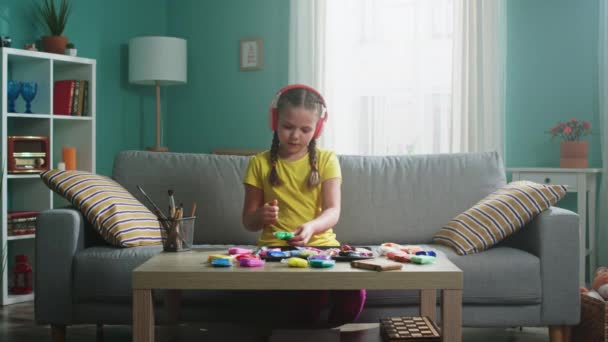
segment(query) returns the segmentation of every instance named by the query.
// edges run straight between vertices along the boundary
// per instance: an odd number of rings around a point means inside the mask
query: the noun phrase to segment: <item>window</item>
[[[323,145],[342,154],[361,154],[374,155],[448,152],[447,139],[440,138],[449,136],[447,131],[450,109],[452,64],[452,2],[448,0],[433,1],[425,0],[356,0],[347,2],[339,1],[327,1],[326,19],[329,24],[325,26],[325,68],[324,81],[331,121],[327,129],[332,132],[325,135]]]
[[[314,86],[323,93],[328,105],[330,119],[319,145],[343,154],[386,155],[395,154],[493,151],[504,152],[504,103],[506,51],[506,13],[504,0],[463,0],[291,0],[289,79],[291,83],[304,83]]]

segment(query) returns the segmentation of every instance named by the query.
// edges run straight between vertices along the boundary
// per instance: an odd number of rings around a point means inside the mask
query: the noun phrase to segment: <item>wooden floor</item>
[[[34,323],[34,314],[33,303],[24,303],[0,307],[0,342],[27,342],[50,341],[50,328],[46,326],[39,326]],[[465,328],[463,334],[463,342],[549,342],[547,328],[497,329]],[[268,340],[267,332],[247,332],[246,334],[238,329],[229,329],[202,325],[198,326],[189,325],[180,328],[179,341],[216,341],[263,342]],[[67,328],[67,342],[96,341],[96,327],[92,325],[81,325]],[[131,326],[105,326],[104,331],[104,341],[111,342],[126,342],[131,341]],[[366,340],[357,338],[362,331],[369,331],[375,326],[368,324],[349,324],[342,327],[342,331],[351,331],[349,341],[362,341]],[[157,341],[167,341],[168,332],[163,328],[157,328]]]

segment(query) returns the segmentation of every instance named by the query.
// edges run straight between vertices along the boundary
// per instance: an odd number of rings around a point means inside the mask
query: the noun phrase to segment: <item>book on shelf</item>
[[[78,80],[74,80],[74,89],[72,103],[72,107],[70,113],[72,115],[78,115],[75,113],[77,113],[79,105],[80,87],[80,83]]]
[[[66,115],[79,116],[88,115],[88,94],[89,80],[60,80],[54,82],[53,101],[53,113],[56,115]]]
[[[9,211],[8,214],[8,218],[9,220],[14,219],[26,218],[37,217],[40,213],[40,211]]]
[[[74,81],[70,80],[62,80],[54,82],[53,97],[53,113],[56,115],[70,115],[72,106],[73,93],[74,89]]]
[[[88,111],[89,105],[89,81],[84,80],[84,90],[82,104],[82,111],[81,111],[83,116],[88,116],[89,114],[89,109]]]
[[[35,234],[36,228],[37,217],[40,212],[38,211],[12,211],[8,213],[7,226],[7,234],[11,236]]]

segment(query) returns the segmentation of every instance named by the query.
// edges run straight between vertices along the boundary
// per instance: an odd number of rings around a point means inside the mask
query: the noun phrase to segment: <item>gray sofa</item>
[[[434,233],[449,220],[504,184],[506,179],[502,162],[496,153],[479,153],[389,157],[339,156],[343,177],[341,218],[335,229],[340,243],[369,246],[387,242],[410,244],[431,244]],[[555,326],[574,325],[579,321],[578,264],[578,217],[574,212],[552,207],[510,238],[485,252],[467,256],[458,256],[451,249],[436,245],[431,246],[444,253],[464,272],[463,325],[476,327],[495,326]],[[39,218],[36,243],[35,314],[38,323],[53,325],[55,331],[72,324],[131,324],[131,270],[162,249],[158,246],[121,249],[108,246],[97,237],[78,211],[70,209],[57,209],[44,212]],[[135,186],[140,185],[161,205],[165,203],[167,189],[174,189],[178,200],[188,205],[196,200],[198,208],[194,240],[201,247],[223,247],[255,244],[257,234],[244,230],[240,220],[244,193],[242,181],[249,157],[199,154],[159,153],[128,151],[116,155],[112,177],[143,201]],[[183,295],[182,320],[235,320],[230,311],[234,307],[259,313],[260,307],[268,307],[269,295],[280,301],[280,294],[227,291],[192,291]],[[415,313],[417,294],[394,291],[368,291],[368,300],[359,322],[376,322],[381,317]],[[162,303],[162,293],[154,293],[157,304]],[[157,321],[164,319],[157,309]]]

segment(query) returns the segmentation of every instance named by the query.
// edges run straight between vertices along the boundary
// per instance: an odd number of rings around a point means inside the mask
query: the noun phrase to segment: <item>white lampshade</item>
[[[133,38],[129,41],[129,82],[144,85],[155,85],[158,80],[163,85],[168,85],[183,84],[187,82],[187,43],[184,39],[172,37],[149,36]]]

